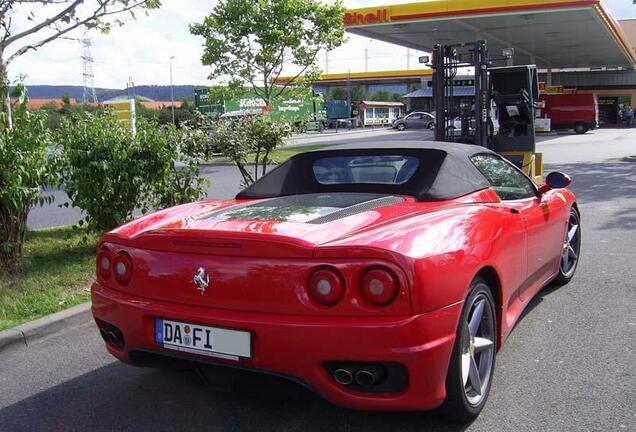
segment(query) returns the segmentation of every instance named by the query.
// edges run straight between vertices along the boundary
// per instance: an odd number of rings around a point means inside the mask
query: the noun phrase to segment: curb
[[[72,325],[82,324],[92,320],[91,309],[91,302],[87,302],[70,308],[18,326],[4,331],[0,331],[0,352],[10,347],[17,345],[22,345],[27,346],[35,341],[44,337],[58,332]]]

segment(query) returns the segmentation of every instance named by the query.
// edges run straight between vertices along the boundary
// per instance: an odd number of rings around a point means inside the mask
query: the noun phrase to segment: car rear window
[[[401,155],[375,155],[373,156],[346,156],[318,158],[313,164],[313,173],[317,181],[321,184],[392,184],[396,185],[406,183],[415,173],[419,165],[419,159],[413,156]]]

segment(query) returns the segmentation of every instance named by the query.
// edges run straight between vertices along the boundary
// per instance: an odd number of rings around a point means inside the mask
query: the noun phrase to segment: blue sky
[[[174,55],[173,71],[175,84],[211,84],[207,78],[208,70],[200,64],[202,39],[189,34],[188,24],[199,21],[212,9],[216,1],[204,0],[164,0],[162,8],[112,31],[108,36],[92,33],[95,83],[97,87],[124,88],[130,75],[136,84],[169,84],[168,58]],[[59,84],[82,85],[81,47],[77,41],[60,40],[52,43],[35,52],[31,51],[14,62],[10,67],[10,76],[14,78],[21,75],[26,76],[26,84]],[[348,43],[329,54],[329,72],[340,72],[364,69],[364,49],[368,50],[369,55],[368,70],[405,69],[407,65],[406,49],[356,36],[351,34]],[[619,19],[636,17],[635,8],[631,0],[605,0],[615,17]],[[345,6],[356,7],[386,4],[388,0],[344,0]],[[417,53],[412,51],[410,63],[412,69],[417,67]],[[35,11],[44,17],[48,11],[40,9]],[[319,67],[324,68],[324,56],[320,57]],[[17,20],[17,29],[21,23]]]

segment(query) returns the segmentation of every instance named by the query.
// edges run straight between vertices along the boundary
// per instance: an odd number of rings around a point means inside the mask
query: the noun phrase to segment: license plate
[[[248,332],[201,325],[162,319],[155,319],[155,337],[156,343],[167,349],[233,360],[251,359],[251,334]]]

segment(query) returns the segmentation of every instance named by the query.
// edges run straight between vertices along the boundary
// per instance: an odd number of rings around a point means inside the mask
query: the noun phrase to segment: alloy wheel
[[[467,401],[473,406],[478,406],[486,394],[489,387],[495,352],[495,328],[494,315],[491,304],[485,294],[480,294],[473,299],[468,318],[464,323],[464,327],[461,355],[461,365],[464,390]]]
[[[580,247],[580,233],[578,216],[573,211],[568,221],[567,229],[562,249],[560,268],[563,275],[569,278],[574,272],[579,259]]]

